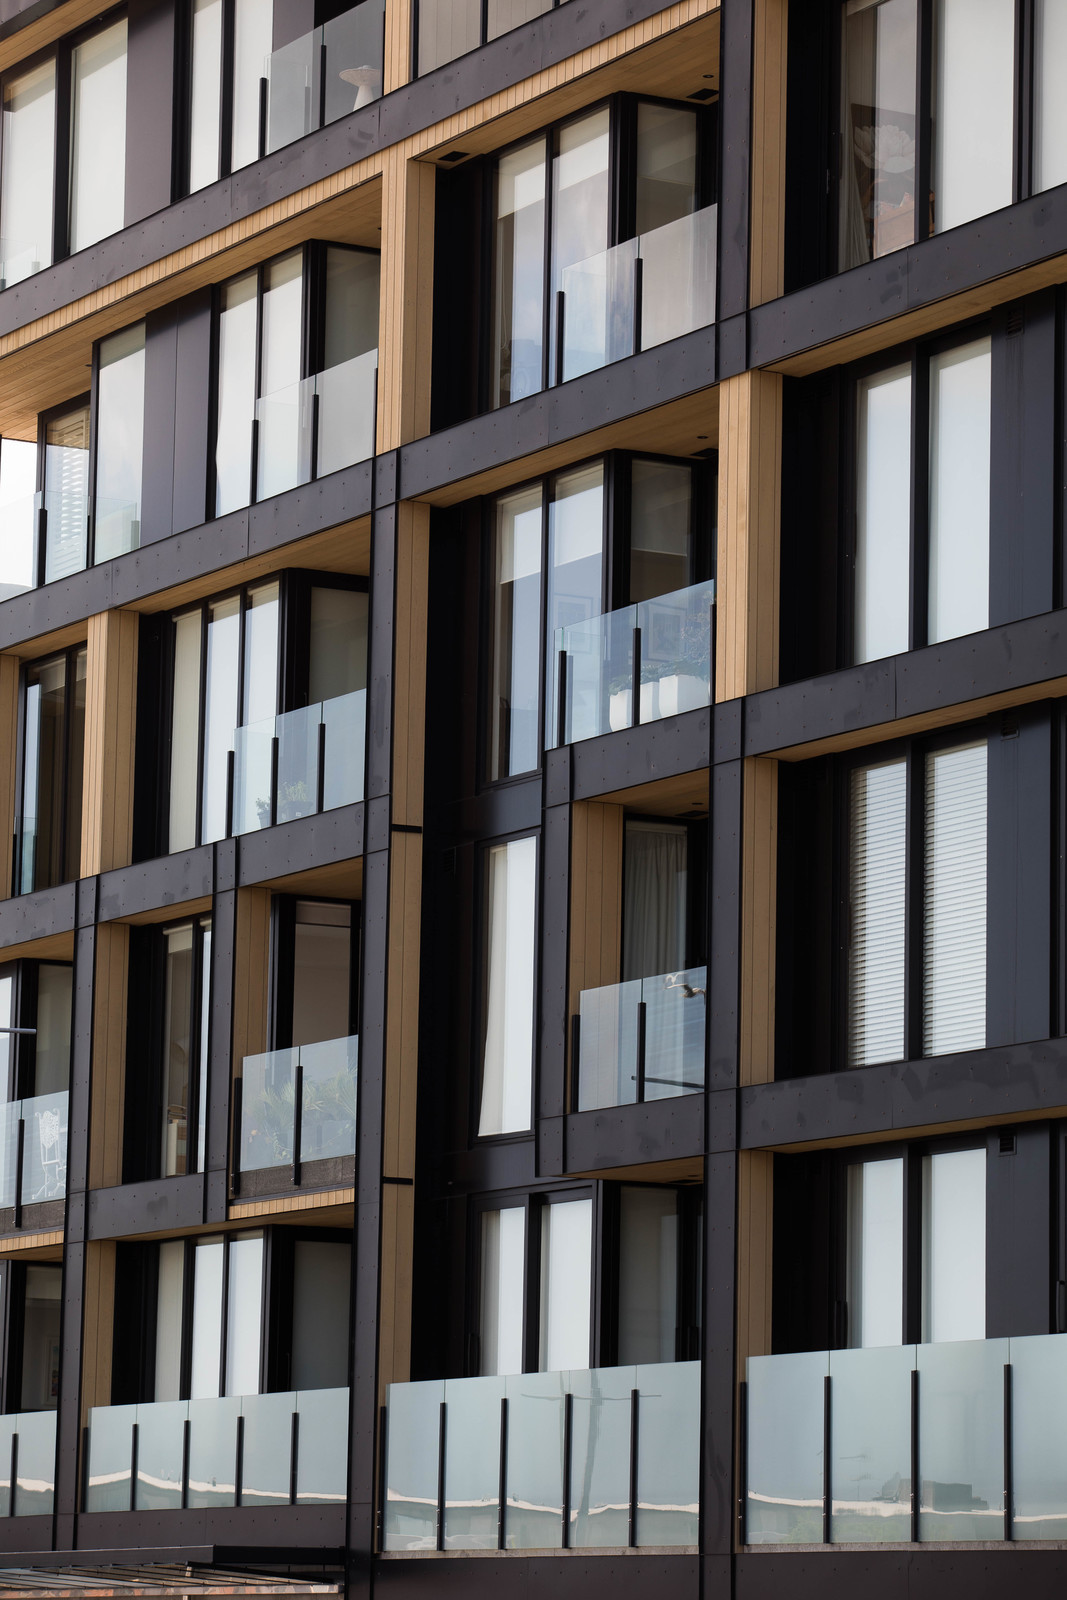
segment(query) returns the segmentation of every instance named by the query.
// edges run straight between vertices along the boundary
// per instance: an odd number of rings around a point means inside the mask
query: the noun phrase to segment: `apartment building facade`
[[[1067,1556],[1067,640],[1064,630],[1067,379],[1067,7],[1050,0],[294,0],[9,0],[0,15],[0,1218],[0,1591],[36,1593],[448,1595],[820,1596],[1058,1593]]]

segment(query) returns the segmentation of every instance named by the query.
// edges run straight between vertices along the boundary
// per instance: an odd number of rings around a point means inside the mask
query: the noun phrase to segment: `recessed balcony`
[[[707,968],[702,966],[582,991],[574,1023],[577,1047],[577,1111],[583,1111],[644,1102],[700,1092],[704,1089]]]

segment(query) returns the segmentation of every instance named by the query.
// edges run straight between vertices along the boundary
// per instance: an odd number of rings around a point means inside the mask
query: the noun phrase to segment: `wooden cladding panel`
[[[377,447],[381,453],[429,433],[434,227],[436,172],[432,166],[410,159],[405,146],[394,146],[383,153],[383,170]]]
[[[13,848],[16,823],[17,785],[18,711],[20,663],[16,656],[4,655],[0,657],[0,748],[3,752],[3,759],[0,763],[0,889],[5,896],[11,892],[13,881]]]
[[[385,1404],[388,1383],[408,1381],[410,1376],[414,1191],[412,1186],[386,1182],[382,1189],[379,1333],[379,1404]]]
[[[397,507],[397,552],[394,665],[392,817],[396,823],[421,826],[423,819],[423,774],[425,737],[426,647],[428,623],[428,564],[430,507],[422,504],[404,501]]]
[[[234,1071],[238,1070],[244,1056],[264,1052],[267,1048],[267,1028],[270,994],[270,946],[271,894],[257,887],[238,891],[235,939],[232,1057]]]
[[[386,1072],[382,1171],[387,1177],[407,1179],[414,1177],[415,1143],[415,1117],[418,1047],[422,866],[422,836],[417,834],[393,833],[391,842],[387,996]]]
[[[777,762],[761,758],[745,761],[743,794],[741,1027],[739,1077],[742,1085],[770,1082],[774,1076],[777,820]]]
[[[737,1302],[737,1374],[739,1379],[744,1379],[746,1358],[771,1353],[773,1237],[773,1155],[768,1151],[738,1151]]]
[[[624,814],[622,806],[597,802],[577,802],[572,806],[570,935],[568,993],[568,1015],[572,1017],[578,1012],[580,991],[619,982],[621,965]]]
[[[267,1198],[234,1204],[229,1207],[228,1216],[232,1220],[260,1217],[276,1217],[311,1211],[319,1212],[340,1207],[350,1207],[354,1205],[355,1193],[354,1188],[343,1188]]]
[[[137,666],[139,618],[136,612],[118,609],[88,618],[85,728],[82,815],[81,877],[128,865],[131,859],[135,749]]]
[[[755,306],[779,297],[784,291],[784,245],[786,133],[786,79],[788,0],[755,0],[753,15],[753,76],[750,281],[750,302]]]
[[[778,673],[779,549],[781,470],[782,379],[774,373],[750,371],[725,380],[720,386],[720,419],[716,701],[724,701],[776,686]]]
[[[383,75],[383,93],[387,94],[410,81],[412,56],[414,0],[386,0],[385,17]]]
[[[89,1167],[91,1188],[117,1187],[122,1181],[126,1032],[128,1001],[129,927],[121,923],[101,924],[97,931],[94,983],[93,1038]]]
[[[112,1393],[112,1357],[114,1324],[116,1247],[113,1240],[87,1243],[86,1250],[83,1314],[82,1383],[82,1426],[87,1423],[89,1409],[94,1406],[110,1405]]]

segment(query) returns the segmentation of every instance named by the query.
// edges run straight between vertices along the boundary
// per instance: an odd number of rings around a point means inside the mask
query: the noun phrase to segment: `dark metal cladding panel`
[[[704,1096],[698,1093],[635,1104],[576,1113],[566,1119],[567,1172],[580,1173],[701,1156],[704,1150]]]
[[[88,1235],[91,1240],[115,1238],[136,1234],[197,1227],[204,1221],[204,1184],[202,1174],[190,1174],[90,1191],[88,1197]]]
[[[150,910],[179,905],[202,898],[212,893],[214,850],[210,844],[137,863],[102,874],[99,881],[99,904],[101,921],[109,921]]]

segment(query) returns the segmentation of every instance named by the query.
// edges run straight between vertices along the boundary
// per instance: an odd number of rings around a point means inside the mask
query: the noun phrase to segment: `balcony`
[[[1065,1540],[1067,1526],[1067,1334],[749,1358],[747,1390],[745,1542],[753,1547],[928,1542]]]
[[[707,968],[699,967],[581,992],[575,1034],[577,1110],[582,1111],[662,1099],[703,1091],[704,1079]]]
[[[684,335],[715,321],[717,206],[709,206],[563,269],[557,300],[558,369],[565,381]]]
[[[358,1036],[273,1051],[243,1058],[241,1077],[235,1081],[235,1124],[238,1131],[233,1187],[235,1193],[248,1188],[246,1175],[290,1169],[294,1185],[307,1181],[329,1183],[347,1175],[335,1164],[355,1156]]]
[[[53,1514],[56,1452],[56,1411],[50,1410],[0,1416],[0,1517]]]
[[[362,689],[238,728],[234,737],[230,834],[240,835],[363,800],[366,729],[366,689]]]
[[[253,500],[260,501],[374,456],[378,352],[372,349],[256,400],[252,447],[254,486]]]
[[[272,152],[378,99],[381,95],[384,42],[384,0],[367,0],[274,52],[265,63],[265,79],[261,81],[261,143],[264,154]]]
[[[694,1549],[698,1541],[700,1363],[684,1363],[395,1384],[388,1390],[382,1546],[386,1552],[651,1548]]]
[[[93,1408],[89,1413],[84,1511],[93,1512],[248,1506],[337,1505],[345,1501],[348,1475],[348,1388],[212,1398]]]
[[[559,629],[556,633],[559,744],[570,744],[712,704],[715,583],[708,581]]]
[[[63,1200],[66,1194],[69,1091],[57,1092],[0,1105],[0,1209],[14,1209],[14,1227],[21,1226],[21,1207]]]

